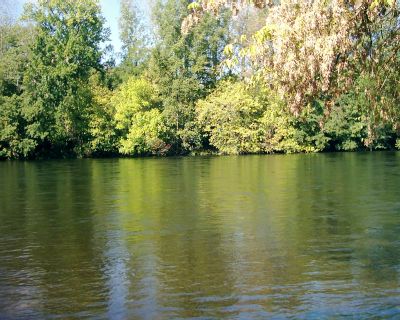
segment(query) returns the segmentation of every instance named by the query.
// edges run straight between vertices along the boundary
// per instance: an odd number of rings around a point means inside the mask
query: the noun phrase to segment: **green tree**
[[[113,155],[118,153],[118,136],[116,128],[115,115],[115,109],[112,102],[113,93],[106,84],[108,78],[97,72],[90,77],[90,88],[92,96],[92,102],[90,108],[90,118],[88,124],[88,130],[90,135],[90,139],[85,148],[85,152],[87,155],[96,156]]]
[[[27,157],[31,151],[35,146],[35,142],[25,135],[25,123],[21,113],[22,98],[15,94],[11,96],[0,96],[0,158],[15,159]]]
[[[29,66],[24,78],[25,98],[23,110],[24,117],[27,122],[26,130],[29,137],[35,140],[38,152],[49,151],[61,154],[73,153],[81,155],[83,145],[87,142],[89,135],[87,129],[90,116],[88,112],[92,99],[88,81],[92,70],[102,70],[101,60],[102,56],[101,43],[107,39],[107,33],[103,26],[104,20],[100,13],[100,7],[97,0],[83,0],[78,2],[71,0],[40,0],[36,3],[27,6],[25,15],[34,25],[36,29],[36,37],[31,49],[32,53]]]
[[[153,9],[154,23],[157,29],[158,42],[152,53],[148,74],[149,78],[156,86],[163,104],[163,113],[172,132],[174,132],[171,143],[175,152],[179,153],[199,148],[199,135],[193,123],[195,115],[194,108],[195,103],[198,99],[203,98],[214,88],[221,75],[218,67],[223,59],[223,49],[229,41],[229,15],[217,17],[208,14],[203,21],[187,34],[182,34],[181,29],[182,21],[188,13],[188,1],[182,0],[170,0],[166,1],[158,1]]]
[[[23,80],[29,60],[30,54],[30,46],[35,33],[29,25],[22,25],[15,17],[10,2],[6,1],[0,4],[1,8],[0,19],[0,158],[18,158],[27,156],[29,152],[34,146],[33,141],[26,137],[25,130],[25,122],[22,115],[21,109],[23,101],[21,97],[23,90]]]
[[[388,79],[388,85],[383,87],[378,84],[383,79],[379,76],[375,78],[367,78],[361,77],[356,79],[354,88],[348,92],[344,94],[337,100],[324,124],[324,130],[327,136],[331,139],[330,144],[330,149],[348,151],[352,150],[375,149],[388,149],[394,147],[398,126],[398,115],[395,114],[395,107],[400,99],[391,94],[391,89],[396,82]],[[396,71],[388,71],[384,78],[390,79]],[[383,111],[387,109],[388,106],[393,110],[389,115]],[[370,96],[373,89],[374,95]],[[387,105],[385,106],[379,105],[383,103]]]

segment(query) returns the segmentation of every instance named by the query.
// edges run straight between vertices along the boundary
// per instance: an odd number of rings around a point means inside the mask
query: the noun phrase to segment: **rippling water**
[[[128,319],[215,318],[238,319],[293,318],[297,319],[376,318],[400,319],[400,154],[387,152],[280,156],[264,156],[55,161],[37,162],[0,162],[0,319],[50,319],[59,318]]]

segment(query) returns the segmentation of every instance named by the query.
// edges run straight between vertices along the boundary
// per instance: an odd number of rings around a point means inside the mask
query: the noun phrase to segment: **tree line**
[[[0,20],[0,159],[30,159],[56,157],[144,156],[153,155],[277,153],[389,149],[400,148],[400,33],[399,2],[394,0],[326,1],[321,0],[241,1],[226,0],[210,1],[164,0],[153,1],[150,27],[134,0],[121,0],[119,27],[122,47],[118,54],[107,44],[110,36],[98,0],[39,0],[26,5],[22,18],[16,18],[6,0],[2,5]]]

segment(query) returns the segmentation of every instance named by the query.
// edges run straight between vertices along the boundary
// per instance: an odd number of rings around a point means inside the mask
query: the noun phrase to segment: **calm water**
[[[346,317],[353,319],[373,318],[400,319],[400,153],[341,154],[148,159],[82,160],[38,162],[0,162],[0,319],[72,319],[76,318],[107,319],[169,319],[174,318],[225,319],[334,319]]]

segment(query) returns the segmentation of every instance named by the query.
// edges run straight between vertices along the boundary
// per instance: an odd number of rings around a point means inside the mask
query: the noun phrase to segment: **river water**
[[[141,159],[75,160],[31,162],[0,162],[0,319],[188,319],[335,319],[340,318],[369,319],[373,318],[400,319],[400,153],[379,152],[375,153],[341,153],[331,154]]]

